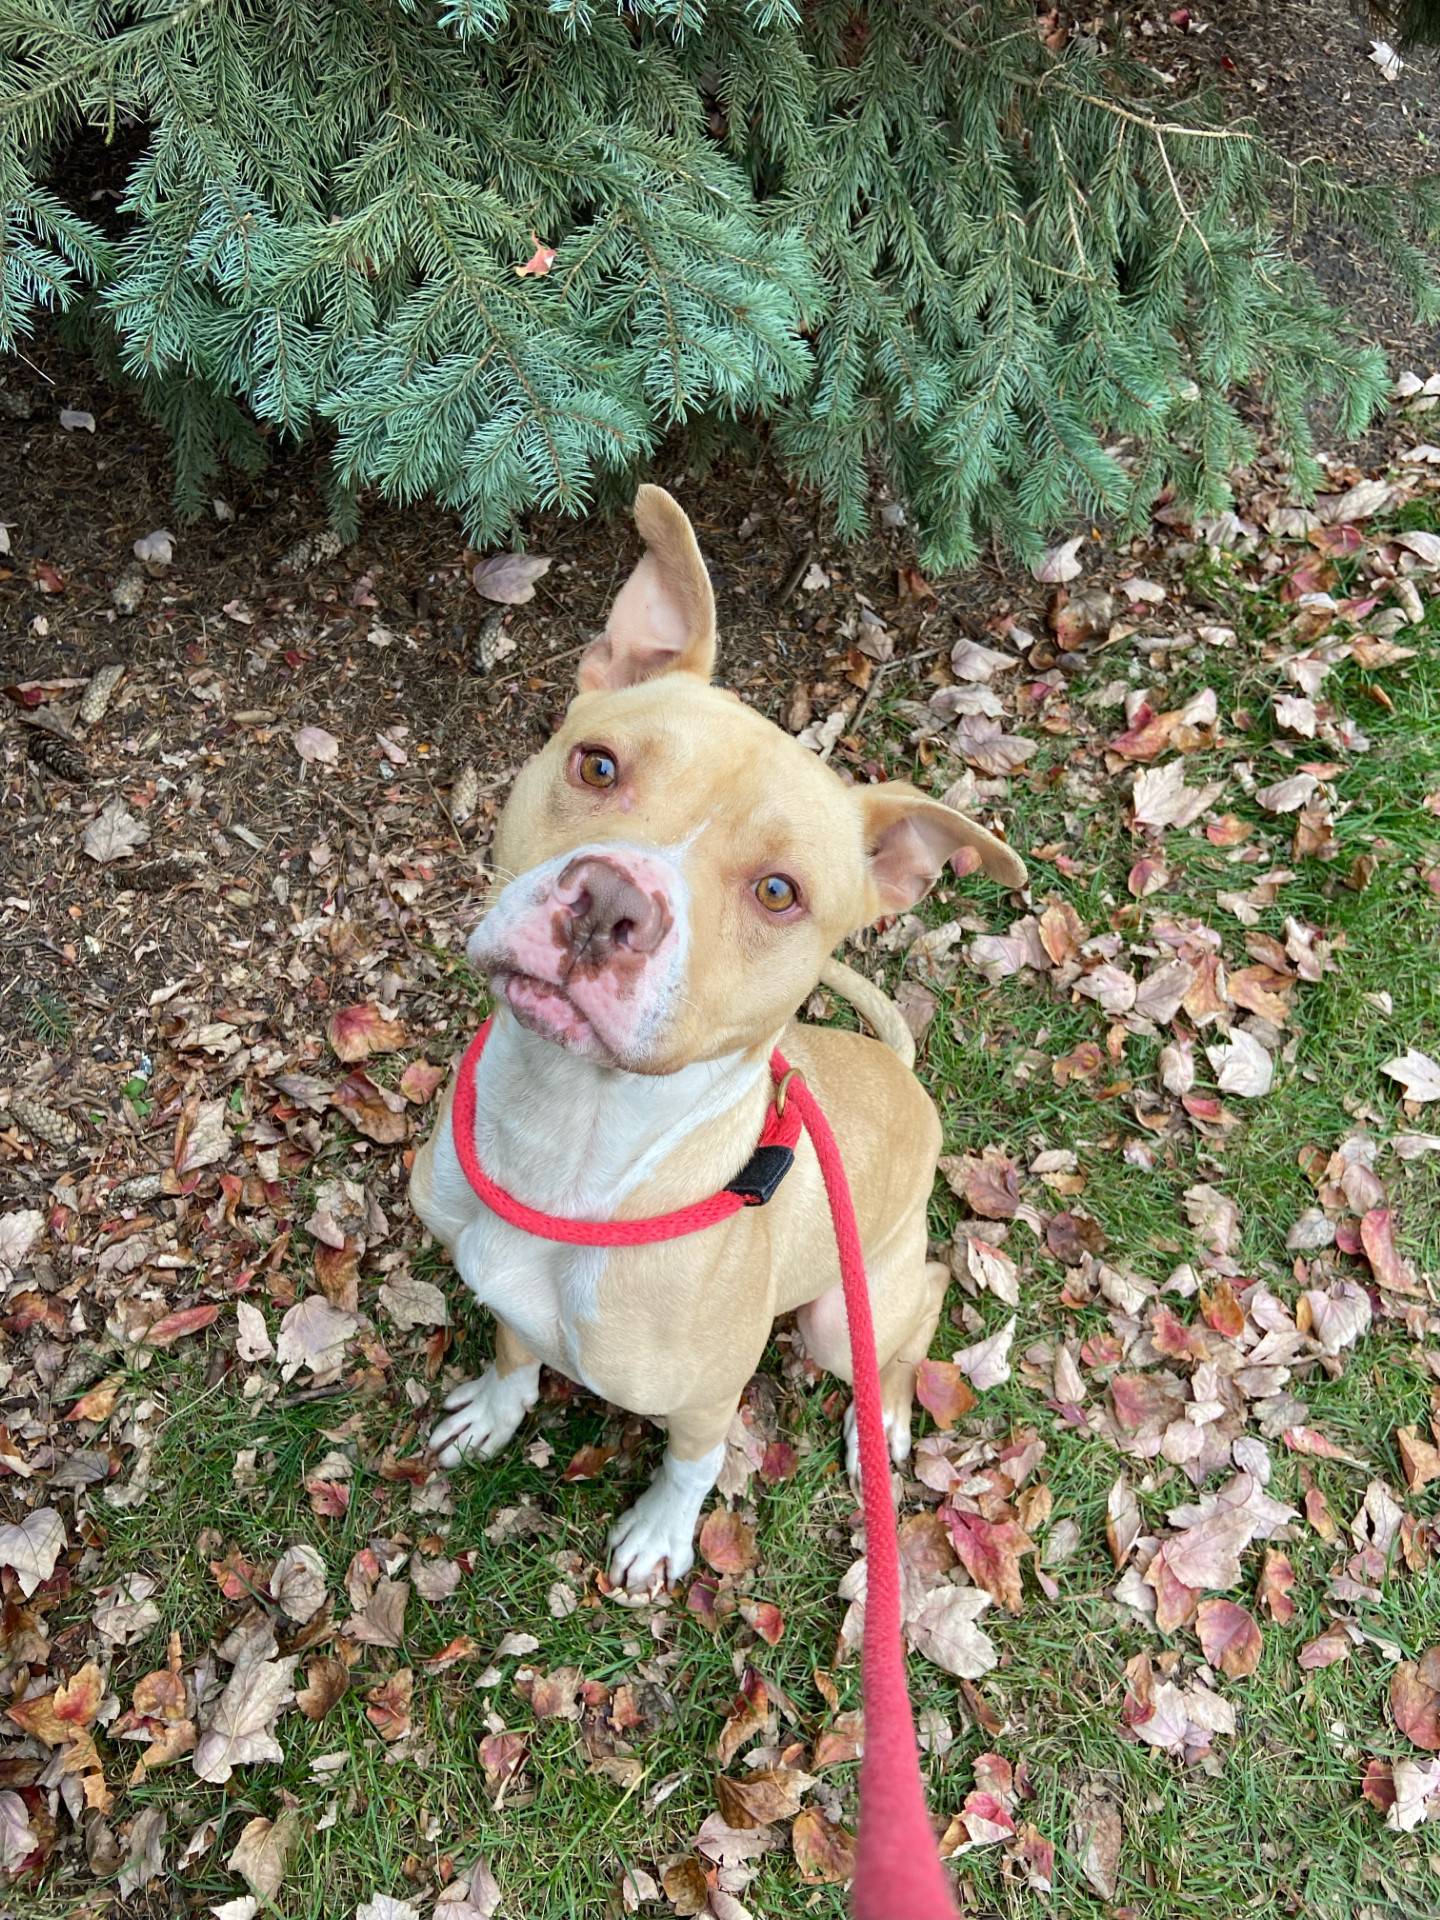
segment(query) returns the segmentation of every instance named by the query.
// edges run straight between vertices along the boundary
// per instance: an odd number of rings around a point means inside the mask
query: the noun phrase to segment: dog
[[[1018,889],[1026,869],[1001,838],[903,781],[853,786],[770,721],[711,684],[717,634],[712,586],[688,517],[664,490],[641,486],[633,510],[646,549],[578,668],[578,692],[558,733],[519,773],[497,827],[491,862],[504,884],[466,944],[470,963],[488,978],[496,1013],[476,1074],[474,1155],[489,1177],[528,1206],[583,1220],[637,1219],[690,1204],[721,1189],[750,1159],[775,1094],[768,1058],[778,1042],[819,1101],[838,1139],[855,1200],[871,1295],[889,1449],[897,1464],[908,1456],[914,1377],[937,1328],[948,1272],[927,1259],[927,1209],[942,1139],[938,1112],[911,1071],[914,1043],[894,1007],[871,983],[828,957],[849,934],[917,904],[949,860]],[[633,1596],[653,1593],[691,1569],[696,1522],[723,1462],[727,1432],[778,1316],[793,1313],[812,1361],[848,1383],[851,1359],[834,1241],[818,1164],[806,1138],[773,1196],[702,1232],[660,1244],[602,1248],[561,1244],[523,1232],[483,1204],[456,1155],[453,1076],[433,1132],[413,1161],[410,1202],[495,1322],[494,1364],[450,1393],[429,1442],[444,1467],[496,1454],[536,1402],[542,1363],[666,1430],[665,1453],[649,1487],[610,1529],[609,1580]],[[796,1021],[821,978],[853,1003],[884,1040]]]

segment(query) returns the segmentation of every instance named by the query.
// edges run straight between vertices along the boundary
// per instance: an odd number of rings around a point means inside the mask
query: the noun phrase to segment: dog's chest
[[[487,1211],[478,1215],[466,1230],[457,1249],[457,1265],[469,1288],[543,1363],[590,1387],[584,1364],[585,1329],[597,1318],[599,1289],[607,1256],[604,1249],[575,1247],[544,1241],[516,1230]]]

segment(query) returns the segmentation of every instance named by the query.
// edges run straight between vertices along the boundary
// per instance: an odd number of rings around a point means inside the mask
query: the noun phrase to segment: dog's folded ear
[[[1010,847],[972,819],[926,795],[908,783],[896,781],[856,789],[863,818],[871,885],[875,903],[872,917],[911,908],[927,893],[948,860],[962,874],[982,869],[992,878],[1014,890],[1027,885],[1026,866]]]
[[[669,672],[687,672],[709,680],[714,664],[716,629],[714,601],[709,576],[688,517],[668,493],[652,484],[639,487],[634,504],[635,522],[646,544],[646,552],[622,588],[610,612],[606,632],[581,657],[578,680],[581,691],[614,690]]]

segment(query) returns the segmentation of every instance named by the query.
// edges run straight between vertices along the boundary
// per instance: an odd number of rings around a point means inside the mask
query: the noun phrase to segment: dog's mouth
[[[510,969],[495,969],[489,979],[496,997],[503,999],[518,1022],[528,1030],[576,1054],[605,1061],[613,1060],[614,1054],[589,1017],[579,1009],[564,988],[522,971]]]

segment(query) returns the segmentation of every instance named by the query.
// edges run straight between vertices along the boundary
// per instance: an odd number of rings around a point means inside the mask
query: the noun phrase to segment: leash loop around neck
[[[842,1158],[828,1121],[803,1077],[776,1049],[769,1064],[776,1090],[759,1146],[740,1176],[708,1199],[670,1213],[632,1221],[584,1221],[549,1215],[525,1205],[489,1179],[479,1164],[475,1141],[476,1072],[491,1025],[485,1021],[458,1069],[452,1119],[455,1148],[468,1181],[486,1206],[520,1230],[570,1244],[612,1247],[653,1243],[699,1232],[769,1198],[791,1162],[802,1127],[810,1140],[824,1182],[841,1271],[851,1355],[866,1548],[866,1595],[861,1657],[865,1736],[859,1783],[860,1815],[852,1910],[855,1920],[959,1920],[927,1812],[903,1652],[899,1554],[874,1330],[860,1234]],[[773,1179],[741,1184],[767,1151],[784,1157]]]
[[[484,1204],[508,1223],[536,1237],[567,1244],[603,1247],[642,1245],[687,1236],[714,1226],[745,1208],[767,1203],[791,1166],[802,1125],[799,1110],[784,1096],[798,1076],[777,1051],[772,1054],[769,1070],[778,1089],[754,1153],[730,1182],[710,1197],[667,1213],[634,1220],[587,1220],[549,1213],[526,1204],[490,1178],[480,1163],[476,1141],[478,1067],[493,1023],[487,1018],[464,1055],[457,1072],[452,1121],[455,1151],[469,1184]]]

